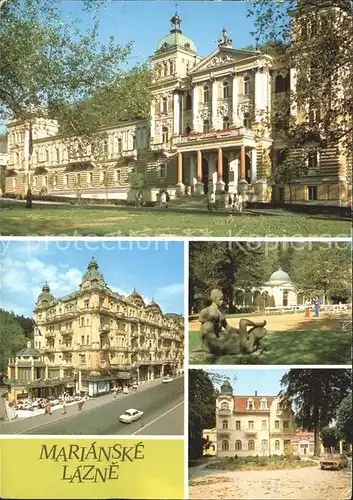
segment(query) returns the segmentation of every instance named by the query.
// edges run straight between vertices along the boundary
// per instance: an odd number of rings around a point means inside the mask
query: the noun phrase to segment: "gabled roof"
[[[225,64],[234,64],[240,61],[256,57],[270,57],[258,51],[253,51],[240,49],[236,49],[227,47],[219,47],[208,56],[204,58],[197,64],[193,68],[189,70],[189,75],[193,75],[199,72],[209,68],[211,69]]]
[[[267,407],[269,408],[272,403],[276,398],[276,396],[254,396],[251,395],[247,396],[232,396],[235,404],[235,412],[240,413],[260,411],[261,406],[260,402],[264,399],[268,400],[267,401]],[[254,402],[255,409],[251,410],[247,409],[247,401],[251,398]]]

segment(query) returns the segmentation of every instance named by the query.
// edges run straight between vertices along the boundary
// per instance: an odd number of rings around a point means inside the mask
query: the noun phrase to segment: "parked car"
[[[320,459],[320,468],[323,469],[334,469],[338,470],[340,469],[348,466],[348,460],[346,456],[345,455],[335,454],[328,454]]]
[[[141,418],[142,418],[143,414],[145,414],[141,411],[136,409],[128,409],[119,417],[119,421],[125,423],[131,423]]]
[[[168,375],[162,379],[162,383],[169,383],[174,379],[169,375]]]

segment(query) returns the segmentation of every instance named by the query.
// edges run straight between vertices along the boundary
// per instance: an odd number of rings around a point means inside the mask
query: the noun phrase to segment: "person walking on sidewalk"
[[[64,414],[65,416],[66,412],[66,403],[64,400],[62,408],[62,414]]]

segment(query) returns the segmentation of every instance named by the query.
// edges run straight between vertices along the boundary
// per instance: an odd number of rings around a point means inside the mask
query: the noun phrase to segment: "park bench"
[[[342,331],[348,331],[352,329],[352,315],[351,315],[347,313],[341,313],[339,322]]]

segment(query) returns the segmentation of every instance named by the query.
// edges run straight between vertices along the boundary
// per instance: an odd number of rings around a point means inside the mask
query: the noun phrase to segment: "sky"
[[[246,396],[253,395],[257,390],[258,396],[277,396],[280,390],[281,390],[280,381],[283,375],[290,370],[272,368],[270,369],[255,369],[251,370],[247,369],[241,370],[206,370],[209,372],[214,372],[229,377],[233,390],[233,395],[242,395]]]
[[[0,308],[28,316],[32,316],[36,300],[45,281],[47,281],[54,296],[58,298],[77,290],[90,259],[94,257],[99,265],[99,271],[103,273],[107,285],[114,291],[126,296],[136,288],[147,303],[153,299],[160,305],[163,312],[184,314],[184,260],[183,242],[143,241],[28,241],[0,241]]]
[[[233,40],[233,47],[241,48],[254,42],[251,33],[253,26],[253,20],[246,17],[249,2],[243,1],[181,1],[177,2],[164,0],[160,1],[124,1],[115,0],[105,2],[100,11],[100,41],[107,42],[110,36],[114,36],[116,42],[123,44],[134,41],[130,64],[144,61],[153,54],[159,41],[168,34],[171,28],[170,21],[176,10],[182,19],[181,28],[184,34],[194,41],[199,55],[204,56],[214,51],[217,47],[217,41],[220,37],[222,26],[226,27],[230,36]],[[67,16],[81,19],[82,26],[90,26],[91,14],[82,15],[81,1],[62,1],[62,8]]]

